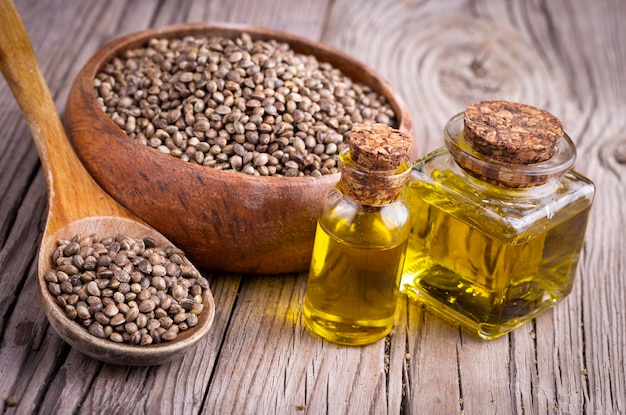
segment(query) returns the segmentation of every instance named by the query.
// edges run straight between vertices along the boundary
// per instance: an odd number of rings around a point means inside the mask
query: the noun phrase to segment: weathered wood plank
[[[25,125],[4,81],[0,79],[0,120],[6,131],[0,138],[0,275],[4,290],[0,293],[0,410],[10,413],[157,413],[400,413],[579,413],[626,414],[625,348],[626,342],[626,238],[626,217],[623,196],[626,189],[626,163],[618,150],[626,147],[626,85],[623,69],[626,65],[626,3],[617,0],[532,2],[464,1],[319,1],[221,0],[166,2],[116,0],[78,2],[21,0],[17,2],[59,108],[63,108],[70,84],[80,67],[100,45],[122,34],[148,27],[186,21],[229,21],[267,26],[322,40],[371,65],[397,88],[411,108],[421,155],[442,145],[441,129],[448,117],[477,99],[511,99],[545,107],[560,117],[579,148],[578,170],[595,180],[598,190],[574,289],[567,301],[506,337],[485,344],[432,317],[416,303],[402,301],[393,338],[361,349],[334,346],[307,333],[299,319],[307,276],[251,277],[213,275],[212,284],[218,307],[214,331],[194,352],[180,361],[156,368],[119,368],[92,360],[66,346],[49,328],[37,303],[33,263],[45,207],[45,188]],[[7,397],[15,399],[16,407],[7,406]]]
[[[35,148],[28,134],[25,124],[18,124],[12,125],[7,121],[6,134],[14,139],[0,140],[0,165],[5,166],[0,179],[0,215],[0,248],[4,248],[12,228],[15,217],[18,213],[26,192],[39,168],[39,159]],[[6,113],[17,112],[17,104]],[[8,262],[9,258],[0,259],[0,264]],[[13,120],[18,119],[14,116]],[[0,253],[0,257],[4,254]]]
[[[327,0],[310,1],[268,0],[239,0],[235,2],[228,0],[216,0],[212,1],[196,1],[190,6],[187,21],[217,22],[222,21],[241,23],[267,27],[288,32],[315,40],[320,40],[324,28],[327,10],[331,2]]]
[[[407,370],[407,409],[405,413],[411,414],[428,413],[458,413],[463,407],[463,394],[459,377],[459,364],[458,349],[461,336],[456,328],[447,325],[424,311],[422,306],[414,302],[409,302],[407,324],[407,350],[411,356]]]
[[[296,324],[299,317],[297,303],[302,297],[302,283],[292,276],[277,277],[248,277],[241,289],[228,331],[226,335],[214,376],[207,397],[204,410],[219,413],[232,410],[236,413],[247,413],[257,408],[264,408],[269,413],[279,413],[277,405],[285,405],[290,402],[292,411],[297,405],[305,402],[304,389],[299,388],[293,389],[294,383],[301,384],[305,376],[306,367],[300,367],[304,363],[294,355],[300,346],[303,331]],[[307,336],[302,341],[312,341]],[[293,369],[294,363],[298,368]]]
[[[221,275],[211,278],[211,287],[216,303],[216,315],[212,331],[198,345],[195,349],[186,354],[180,359],[164,365],[148,368],[143,367],[129,368],[106,364],[98,374],[80,406],[81,413],[119,413],[123,412],[142,413],[198,413],[209,385],[216,360],[221,352],[222,340],[231,320],[230,312],[237,296],[240,275]],[[64,389],[63,394],[72,391]],[[60,395],[59,401],[63,401],[64,397]]]
[[[30,378],[45,373],[45,369],[38,374],[32,372],[39,370],[39,365],[31,363],[45,361],[52,367],[59,354],[62,344],[56,333],[56,348],[48,343],[46,333],[48,324],[41,307],[36,307],[38,299],[35,281],[36,268],[34,264],[41,234],[38,223],[45,210],[45,193],[43,176],[40,172],[32,183],[32,187],[28,192],[13,223],[5,244],[0,251],[0,264],[2,272],[2,285],[3,289],[0,293],[0,300],[2,316],[2,335],[0,351],[0,409],[4,408],[7,397],[11,396],[20,403],[26,400],[25,405],[29,405],[30,397],[38,397],[38,393],[27,395],[25,383]],[[36,351],[41,348],[42,354]]]
[[[301,320],[301,306],[304,296],[306,274],[297,277],[289,276],[249,277],[241,290],[230,327],[225,339],[220,358],[209,392],[205,411],[244,413],[256,413],[262,408],[263,413],[291,413],[304,408],[310,413],[362,413],[387,414],[387,382],[385,370],[385,345],[383,341],[366,347],[351,348],[334,345],[312,335],[305,329]],[[399,395],[391,399],[399,403]]]

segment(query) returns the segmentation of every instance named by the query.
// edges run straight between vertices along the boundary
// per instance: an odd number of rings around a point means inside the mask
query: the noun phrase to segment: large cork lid
[[[409,177],[410,171],[410,164],[408,153],[412,140],[408,134],[384,124],[356,124],[348,134],[349,153],[342,154],[342,177],[338,184],[338,188],[343,194],[367,206],[378,206],[390,203],[398,199],[402,193],[402,187]]]
[[[476,151],[495,160],[516,164],[528,164],[542,162],[551,158],[557,153],[559,139],[564,135],[560,120],[546,111],[528,105],[503,101],[485,101],[470,105],[464,112],[464,130],[466,142]]]
[[[512,188],[524,188],[543,184],[563,174],[571,168],[576,158],[576,152],[572,141],[564,132],[559,119],[546,111],[528,105],[503,101],[484,101],[470,105],[464,112],[452,118],[444,129],[446,145],[457,163],[467,172],[485,182]]]

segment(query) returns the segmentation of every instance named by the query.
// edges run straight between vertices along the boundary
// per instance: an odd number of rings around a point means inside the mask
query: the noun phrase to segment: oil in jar
[[[382,125],[358,125],[349,134],[350,150],[342,152],[340,159],[341,180],[328,195],[319,215],[303,310],[304,323],[309,330],[326,339],[339,344],[360,345],[375,342],[389,333],[393,326],[401,275],[410,227],[408,208],[402,198],[403,186],[408,180],[411,170],[406,153],[411,139],[403,133]],[[394,155],[392,160],[369,162],[370,154],[363,154],[364,143],[359,140],[366,137],[371,149],[375,149],[382,141],[386,146],[397,147],[402,151],[388,153]]]
[[[446,148],[435,151],[415,164],[411,181],[406,190],[406,199],[410,207],[412,227],[401,286],[403,292],[426,305],[432,312],[469,330],[484,339],[494,339],[531,320],[567,296],[571,291],[595,189],[590,181],[570,169],[575,153],[570,139],[563,133],[558,150],[548,160],[521,166],[481,158],[481,172],[493,173],[491,179],[468,168],[466,157],[479,158],[464,141],[463,116],[459,114],[446,125]],[[497,167],[487,171],[489,162]],[[507,169],[522,170],[515,174]],[[471,166],[478,171],[477,163]]]

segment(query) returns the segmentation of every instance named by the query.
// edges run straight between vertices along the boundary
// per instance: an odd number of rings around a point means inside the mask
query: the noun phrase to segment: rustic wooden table
[[[400,92],[411,110],[421,155],[442,145],[441,128],[448,118],[476,99],[507,99],[543,107],[560,117],[579,148],[577,170],[594,180],[598,190],[572,295],[557,307],[510,334],[492,342],[482,342],[432,317],[418,304],[403,301],[393,337],[361,348],[339,347],[309,335],[300,320],[307,275],[255,276],[204,273],[210,278],[218,309],[212,332],[195,350],[169,365],[134,368],[104,364],[70,348],[51,329],[39,305],[35,284],[35,262],[46,210],[46,191],[38,156],[20,112],[4,80],[0,80],[0,328],[0,407],[4,413],[129,413],[364,414],[626,414],[626,179],[626,2],[619,0],[496,1],[342,0],[185,0],[181,1],[121,0],[102,1],[20,0],[16,1],[60,111],[64,108],[68,90],[79,68],[103,43],[128,32],[185,21],[231,21],[271,27],[319,40],[353,55],[378,71]]]

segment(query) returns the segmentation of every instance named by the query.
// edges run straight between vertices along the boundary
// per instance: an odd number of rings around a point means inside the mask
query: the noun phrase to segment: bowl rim
[[[124,51],[144,45],[149,39],[157,37],[172,39],[181,38],[181,31],[184,35],[203,36],[216,32],[223,35],[227,32],[231,38],[242,33],[249,33],[253,39],[274,39],[287,43],[295,52],[314,55],[318,60],[320,55],[334,55],[335,59],[343,64],[339,69],[350,78],[355,79],[350,73],[346,74],[345,68],[358,68],[358,71],[364,72],[369,82],[357,81],[368,86],[384,97],[395,113],[397,122],[395,127],[408,133],[415,144],[413,127],[409,111],[404,101],[388,81],[367,65],[344,52],[323,43],[291,33],[265,27],[238,23],[221,22],[211,23],[180,23],[157,28],[150,28],[134,32],[115,38],[98,49],[88,60],[77,75],[72,89],[78,89],[94,99],[85,100],[85,104],[93,107],[101,120],[113,131],[119,132],[119,137],[127,138],[134,148],[144,150],[151,150],[156,154],[171,158],[176,163],[181,163],[195,171],[213,175],[223,180],[245,177],[246,181],[257,182],[272,186],[308,185],[312,182],[329,185],[338,181],[340,173],[333,173],[317,177],[309,176],[288,177],[284,176],[265,176],[247,175],[241,172],[220,170],[184,161],[168,154],[164,154],[151,147],[140,144],[129,136],[105,113],[97,102],[93,81],[102,67]],[[72,134],[68,134],[72,143]],[[337,67],[334,62],[332,67]]]

